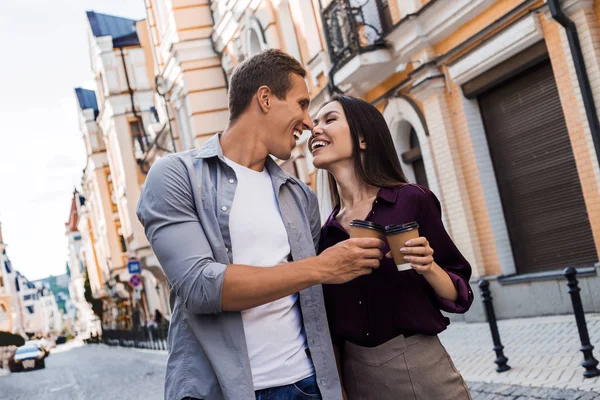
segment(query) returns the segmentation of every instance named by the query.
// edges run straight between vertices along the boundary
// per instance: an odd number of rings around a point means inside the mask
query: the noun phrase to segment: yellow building
[[[19,328],[20,322],[14,320],[20,317],[19,313],[14,313],[15,307],[14,303],[18,300],[13,288],[12,287],[12,280],[14,280],[12,273],[12,269],[9,258],[6,253],[6,245],[3,241],[1,225],[0,223],[0,331],[12,332]]]
[[[160,128],[154,100],[154,81],[147,69],[147,57],[140,43],[144,36],[138,33],[135,20],[88,11],[87,15],[89,26],[88,33],[92,68],[96,82],[96,91],[77,87],[76,94],[79,105],[80,127],[86,146],[88,160],[82,179],[82,193],[87,201],[80,207],[77,228],[82,236],[83,248],[93,296],[104,300],[104,326],[111,328],[130,328],[135,325],[145,325],[157,309],[164,315],[169,315],[166,280],[148,243],[141,225],[134,214],[149,161],[146,157],[151,148],[173,151],[173,147],[165,148],[162,144],[163,137],[171,138],[167,129]],[[126,266],[131,259],[140,259],[142,267],[143,290],[135,289],[128,283],[130,276]],[[175,140],[166,140],[165,147],[172,146]]]
[[[481,276],[489,279],[500,318],[568,313],[571,309],[562,272],[566,266],[580,267],[585,310],[600,312],[598,261],[600,246],[600,167],[600,132],[596,104],[600,104],[599,1],[583,0],[146,0],[147,24],[149,48],[144,47],[152,62],[165,103],[173,120],[174,137],[181,138],[180,150],[199,145],[210,135],[223,129],[227,124],[226,79],[239,62],[265,48],[281,48],[297,58],[307,68],[313,113],[334,91],[360,97],[379,107],[388,122],[399,158],[409,179],[433,189],[443,203],[444,223],[455,242],[473,266],[473,287]],[[299,176],[318,190],[323,218],[331,211],[325,184],[313,168],[305,133],[291,161],[282,164],[286,170]],[[478,299],[465,319],[481,320],[484,314]],[[570,19],[578,33],[566,34]]]

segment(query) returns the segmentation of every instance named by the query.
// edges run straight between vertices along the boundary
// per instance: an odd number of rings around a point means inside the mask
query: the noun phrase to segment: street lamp
[[[173,134],[170,117],[168,106],[168,101],[166,97],[166,94],[168,90],[167,83],[165,79],[162,75],[157,75],[155,78],[155,89],[158,94],[162,97],[165,105],[165,110],[167,118],[169,128],[169,132],[171,139],[174,153],[177,151]]]

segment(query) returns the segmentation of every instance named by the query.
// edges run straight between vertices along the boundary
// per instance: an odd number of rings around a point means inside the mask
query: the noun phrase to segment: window
[[[124,253],[128,252],[127,251],[127,246],[126,241],[123,235],[119,235],[121,250]]]
[[[179,129],[179,133],[185,150],[192,149],[194,146],[193,137],[189,126],[189,122],[187,114],[187,109],[183,100],[181,105],[176,111],[176,116],[177,122]]]
[[[136,159],[141,159],[149,146],[148,141],[143,128],[141,119],[129,122],[131,132],[133,140],[134,150],[135,155]]]
[[[411,127],[410,137],[409,141],[410,145],[410,151],[404,152],[401,156],[403,162],[412,166],[414,172],[415,178],[416,183],[423,186],[428,187],[428,183],[426,173],[419,142],[415,129]]]
[[[262,48],[258,34],[256,30],[254,29],[250,29],[249,31],[248,42],[248,55],[250,56],[254,55],[258,53],[262,50]]]

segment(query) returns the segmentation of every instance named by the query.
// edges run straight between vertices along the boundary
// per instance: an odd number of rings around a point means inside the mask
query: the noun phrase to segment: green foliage
[[[96,315],[102,322],[103,308],[102,299],[97,299],[93,297],[89,277],[86,270],[85,276],[84,287],[84,296],[86,300],[91,306],[93,311]]]
[[[10,333],[11,332],[0,331],[0,347],[9,346],[16,346],[18,347],[24,345],[25,341],[25,339],[19,335]]]

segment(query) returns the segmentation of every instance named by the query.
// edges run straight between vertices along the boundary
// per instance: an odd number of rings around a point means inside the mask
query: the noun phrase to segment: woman
[[[386,256],[374,272],[342,285],[324,285],[324,292],[331,333],[340,366],[343,385],[350,400],[416,399],[421,400],[462,400],[471,398],[464,381],[436,336],[450,323],[439,310],[463,314],[470,307],[473,297],[468,283],[472,269],[449,237],[442,224],[440,204],[434,194],[426,188],[408,183],[402,171],[389,130],[383,117],[375,107],[361,100],[345,96],[336,96],[318,112],[309,145],[313,154],[315,167],[328,171],[334,209],[322,230],[320,251],[347,239],[350,223],[356,219],[365,220],[384,226],[417,221],[421,238],[409,240],[401,250],[412,269],[401,272],[393,260],[386,242]]]

